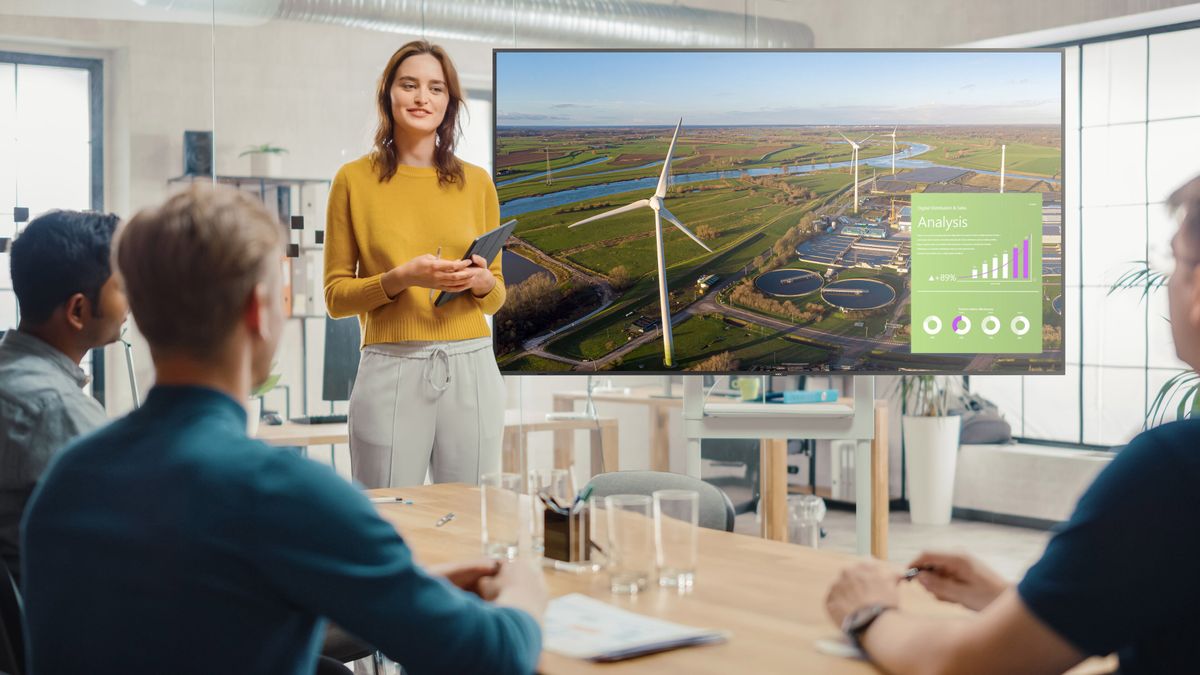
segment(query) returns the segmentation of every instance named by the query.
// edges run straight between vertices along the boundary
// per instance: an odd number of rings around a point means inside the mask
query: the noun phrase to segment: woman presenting
[[[333,180],[328,205],[324,276],[325,301],[332,318],[359,315],[363,337],[360,366],[349,404],[350,448],[354,478],[369,488],[421,485],[430,471],[433,482],[478,482],[480,474],[499,470],[505,394],[484,315],[495,314],[507,297],[498,255],[490,266],[481,256],[459,261],[475,237],[498,226],[499,206],[495,188],[486,170],[459,160],[453,153],[463,101],[456,70],[443,50],[422,40],[405,44],[390,58],[379,81],[376,99],[379,121],[371,153],[342,166]],[[437,308],[433,300],[440,291],[458,291],[461,295]]]

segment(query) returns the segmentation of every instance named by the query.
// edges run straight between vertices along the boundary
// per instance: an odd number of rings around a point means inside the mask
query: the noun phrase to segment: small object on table
[[[914,579],[922,572],[932,571],[935,568],[928,566],[916,567],[911,567],[902,575],[901,580],[904,581],[910,581]]]
[[[779,392],[771,392],[767,394],[767,401],[774,403],[794,404],[811,403],[829,403],[838,401],[838,392],[835,388],[825,390],[794,390]]]
[[[371,497],[371,502],[375,504],[391,504],[393,503],[410,505],[414,504],[412,500],[406,500],[401,497]]]
[[[451,512],[442,517],[435,523],[435,527],[441,527],[445,525],[455,518],[455,513]]]

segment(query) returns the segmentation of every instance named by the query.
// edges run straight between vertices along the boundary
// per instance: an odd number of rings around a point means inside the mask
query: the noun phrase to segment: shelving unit
[[[197,182],[214,182],[256,192],[263,204],[276,214],[282,224],[292,231],[299,232],[299,241],[289,241],[288,256],[291,260],[291,286],[292,292],[288,319],[297,319],[301,325],[301,414],[309,415],[308,350],[307,323],[309,319],[323,319],[325,314],[314,312],[313,294],[308,292],[308,254],[323,251],[315,233],[324,229],[324,214],[312,214],[319,217],[320,227],[314,227],[306,223],[307,217],[305,213],[306,195],[310,198],[319,190],[329,191],[331,180],[324,178],[302,178],[226,175],[179,175],[167,180],[168,185],[189,184]],[[314,233],[306,243],[305,231]],[[299,296],[304,302],[295,302]],[[285,416],[291,416],[290,409]],[[303,289],[298,295],[297,289]]]

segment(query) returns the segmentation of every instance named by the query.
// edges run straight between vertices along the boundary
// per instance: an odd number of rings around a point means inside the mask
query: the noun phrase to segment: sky
[[[532,51],[496,53],[495,89],[497,124],[515,126],[587,126],[672,125],[682,116],[688,125],[761,125],[1059,124],[1061,103],[1061,55],[1057,52],[707,52]]]

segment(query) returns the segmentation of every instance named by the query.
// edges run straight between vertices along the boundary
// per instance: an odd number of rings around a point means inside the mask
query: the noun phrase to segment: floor
[[[1006,578],[1017,581],[1040,556],[1052,533],[1047,531],[972,521],[955,520],[948,526],[913,525],[907,512],[895,512],[890,515],[888,558],[899,567],[904,566],[921,551],[934,550],[965,552],[977,556]],[[855,519],[853,511],[829,510],[823,524],[826,535],[821,544],[826,549],[850,553],[855,552]],[[738,515],[734,531],[757,536],[759,530],[754,512]]]

